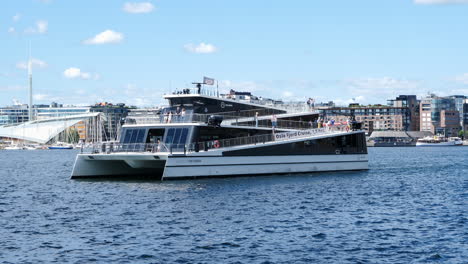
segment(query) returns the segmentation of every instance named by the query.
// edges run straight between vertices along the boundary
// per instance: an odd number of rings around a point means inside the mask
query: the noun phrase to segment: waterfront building
[[[468,99],[465,99],[463,105],[463,113],[462,124],[462,128],[464,132],[464,137],[466,138],[468,135]]]
[[[456,109],[459,113],[460,126],[464,127],[463,126],[464,113],[464,109],[463,107],[464,103],[467,98],[467,96],[461,95],[453,95],[448,97],[451,98],[454,100]]]
[[[350,107],[336,107],[320,108],[319,110],[324,119],[328,120],[333,119],[337,122],[346,122],[351,116],[355,116],[357,122],[363,122],[363,129],[369,134],[376,130],[384,130],[403,131],[410,126],[410,111],[408,107],[399,107],[380,105],[366,106],[356,105],[354,104]]]
[[[22,105],[17,105],[5,107],[1,107],[0,110],[0,126],[7,125],[9,125],[21,123],[29,121],[28,110],[29,109],[27,104],[20,104]]]
[[[436,132],[439,134],[445,135],[449,137],[456,137],[461,129],[459,112],[457,110],[453,111],[447,110],[441,110],[440,117],[440,127]]]
[[[420,131],[430,132],[433,133],[434,131],[432,123],[432,119],[431,115],[432,111],[431,108],[432,102],[432,98],[428,97],[429,98],[423,98],[420,103]]]
[[[90,107],[90,112],[98,112],[103,113],[102,127],[101,132],[102,130],[102,140],[106,141],[111,140],[116,140],[121,127],[123,125],[128,114],[131,109],[135,109],[135,107],[131,107],[127,106],[123,103],[115,104],[104,102],[98,103]]]
[[[63,105],[61,104],[53,103],[50,105],[43,105],[36,107],[35,108],[35,114],[36,120],[41,120],[60,117],[71,116],[76,115],[80,115],[91,112],[90,111],[90,107],[81,107],[69,106],[63,107]]]
[[[33,114],[34,120],[43,120],[53,118],[64,117],[76,115],[80,115],[85,114],[90,112],[90,107],[79,107],[71,106],[63,107],[62,104],[53,103],[49,105],[42,104],[33,106]],[[27,104],[20,104],[12,106],[4,107],[0,108],[0,125],[17,124],[30,121],[28,114],[28,110],[29,108]]]
[[[434,134],[439,134],[444,135],[448,137],[454,136],[458,136],[458,132],[460,131],[460,116],[459,112],[456,107],[456,104],[454,98],[448,97],[439,97],[433,94],[432,94],[427,97],[422,99],[420,105],[420,131],[426,131],[431,132]]]
[[[388,101],[388,106],[399,107],[407,107],[409,111],[408,110],[409,115],[403,118],[403,126],[405,131],[420,131],[420,111],[419,106],[420,102],[415,95],[400,95],[394,99]]]
[[[61,118],[82,115],[94,112],[99,112],[103,114],[96,118],[87,119],[79,122],[69,129],[77,131],[81,141],[90,141],[113,140],[117,139],[117,133],[123,123],[125,118],[132,107],[125,106],[125,104],[98,103],[93,106],[65,106],[54,102],[49,105],[33,105],[33,114],[34,120],[47,120],[55,118]],[[29,121],[28,110],[29,108],[27,104],[17,104],[13,106],[0,108],[0,126],[5,125],[13,125],[23,123]]]
[[[43,144],[51,143],[58,141],[77,142],[76,132],[73,128],[78,122],[87,122],[91,119],[99,119],[100,115],[99,113],[86,113],[86,114],[62,117],[46,119],[47,120],[36,120],[3,126],[0,126],[0,139],[4,138],[10,141],[12,140],[26,142],[33,142]]]
[[[53,102],[49,105],[42,105],[35,108],[35,116],[36,120],[45,120],[53,118],[67,117],[86,114],[90,112],[90,106],[79,106],[81,107],[73,106],[64,106],[60,104]],[[76,124],[69,129],[76,131],[78,135],[80,141],[85,141],[88,134],[89,120],[84,120],[86,121],[81,121]]]

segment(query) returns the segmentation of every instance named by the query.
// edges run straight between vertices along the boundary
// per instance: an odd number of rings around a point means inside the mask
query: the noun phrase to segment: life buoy
[[[220,144],[218,140],[215,140],[213,146],[215,148],[219,148],[220,146]]]

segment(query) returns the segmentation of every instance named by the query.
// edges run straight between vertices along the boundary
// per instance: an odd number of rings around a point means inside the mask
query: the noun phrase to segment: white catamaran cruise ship
[[[198,83],[196,89],[185,89],[163,97],[169,101],[169,106],[157,112],[128,116],[122,128],[119,142],[102,143],[77,155],[72,174],[72,179],[102,177],[142,177],[161,180],[208,177],[225,177],[229,176],[287,174],[332,171],[363,170],[368,169],[367,150],[364,133],[354,121],[347,124],[322,125],[319,112],[307,106],[290,107],[271,100],[263,100],[253,96],[249,93],[241,93],[233,91],[229,94],[222,96],[202,91]]]

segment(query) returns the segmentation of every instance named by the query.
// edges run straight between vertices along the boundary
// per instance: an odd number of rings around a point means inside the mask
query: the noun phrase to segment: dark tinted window
[[[137,129],[133,130],[133,132],[131,138],[130,143],[135,143],[137,138],[138,132],[138,130]]]
[[[169,128],[171,129],[168,129],[167,135],[165,141],[166,144],[171,144],[173,141],[175,130],[174,128]]]
[[[165,141],[166,144],[185,144],[187,139],[188,133],[188,128],[170,128],[167,133]]]
[[[348,135],[311,140],[287,143],[256,148],[252,149],[240,150],[224,152],[223,155],[230,156],[251,155],[249,156],[276,155],[320,155],[343,154],[367,154],[367,149],[365,139],[365,135],[362,133]]]
[[[127,129],[125,135],[124,139],[124,143],[130,143],[130,141],[133,131],[133,129]]]
[[[138,129],[138,134],[135,142],[138,143],[144,143],[145,131],[146,133],[145,129]]]
[[[175,132],[173,143],[175,144],[179,144],[181,131],[182,130],[181,128],[177,128]]]
[[[146,132],[146,129],[126,129],[125,135],[123,139],[123,143],[145,143],[144,140]]]
[[[180,141],[178,141],[182,144],[185,144],[187,139],[188,132],[188,128],[183,128],[182,131],[181,138],[180,136]]]

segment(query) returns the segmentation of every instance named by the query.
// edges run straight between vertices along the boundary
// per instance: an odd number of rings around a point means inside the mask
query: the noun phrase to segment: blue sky
[[[0,105],[11,105],[13,98],[27,103],[27,75],[28,45],[32,43],[35,103],[91,104],[99,101],[120,102],[141,106],[153,106],[163,103],[161,96],[172,89],[187,87],[191,81],[201,81],[204,75],[218,80],[221,91],[232,89],[253,92],[258,95],[289,100],[300,100],[311,97],[319,101],[333,100],[344,105],[354,100],[361,103],[381,103],[400,94],[424,95],[431,92],[441,95],[468,94],[468,0],[368,0],[356,1],[314,0],[278,1],[274,0],[236,1],[202,0],[195,1],[159,0],[132,1],[50,0],[7,0],[0,10]]]

